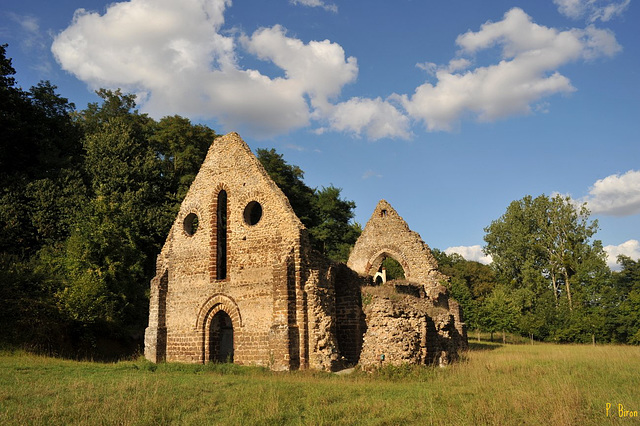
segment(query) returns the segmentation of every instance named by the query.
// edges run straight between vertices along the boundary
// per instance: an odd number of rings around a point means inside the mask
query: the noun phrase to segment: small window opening
[[[381,211],[381,217],[387,217],[388,212],[386,211],[388,210],[384,209],[382,210]]]
[[[195,234],[198,228],[199,222],[197,215],[194,213],[189,213],[185,218],[183,222],[183,228],[185,233],[189,236],[191,236]]]
[[[246,207],[243,215],[245,223],[252,226],[257,224],[261,219],[263,212],[261,204],[256,201],[251,201]]]

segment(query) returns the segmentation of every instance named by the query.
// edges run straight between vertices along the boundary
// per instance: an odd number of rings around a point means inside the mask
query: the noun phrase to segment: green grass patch
[[[623,404],[626,410],[640,411],[640,387],[638,381],[640,366],[640,347],[536,344],[532,345],[503,345],[487,342],[475,342],[459,363],[444,368],[408,366],[384,368],[376,373],[357,371],[349,375],[307,371],[286,373],[229,364],[190,365],[170,363],[156,365],[143,360],[114,363],[79,362],[36,356],[21,352],[0,352],[0,425],[47,424],[124,424],[128,425],[185,424],[370,424],[378,425],[407,424],[567,424],[638,424],[639,418],[618,418],[617,404]],[[612,407],[606,417],[606,403]]]

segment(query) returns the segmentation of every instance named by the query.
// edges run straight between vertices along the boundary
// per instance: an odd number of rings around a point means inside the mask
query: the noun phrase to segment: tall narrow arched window
[[[221,190],[218,194],[217,199],[217,218],[216,237],[217,241],[216,264],[216,279],[221,280],[226,279],[227,275],[227,194],[225,190]]]

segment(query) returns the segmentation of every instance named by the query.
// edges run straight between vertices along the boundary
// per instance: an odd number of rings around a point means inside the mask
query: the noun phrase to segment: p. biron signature
[[[606,417],[633,418],[638,418],[638,410],[630,410],[626,408],[623,404],[619,403],[615,405],[607,401],[605,408],[606,408]]]

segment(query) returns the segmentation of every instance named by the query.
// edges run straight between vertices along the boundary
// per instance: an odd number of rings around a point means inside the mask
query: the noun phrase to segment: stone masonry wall
[[[234,363],[267,365],[275,369],[289,369],[292,364],[299,364],[299,345],[292,345],[292,339],[298,342],[297,287],[301,287],[300,255],[303,226],[291,208],[286,197],[269,177],[250,150],[237,134],[231,133],[214,141],[199,172],[187,194],[158,261],[158,276],[167,275],[166,295],[160,296],[160,278],[152,281],[149,329],[146,337],[147,357],[155,361],[160,360],[159,354],[166,354],[167,361],[204,362],[210,357],[208,330],[212,316],[221,309],[230,317],[233,323]],[[219,213],[217,202],[223,189],[227,194],[226,277],[218,279],[219,254],[217,237]],[[162,341],[162,330],[159,324],[160,312],[165,312],[166,346]],[[261,216],[250,210],[257,202],[261,208]],[[193,217],[197,217],[197,229],[193,230]]]
[[[441,280],[445,280],[448,278],[437,271],[437,263],[430,250],[418,233],[411,231],[406,223],[387,201],[381,200],[378,204],[351,252],[347,265],[353,270],[362,275],[373,276],[377,271],[385,257],[390,256],[400,263],[404,270],[406,280],[421,283],[428,287],[437,286]]]

